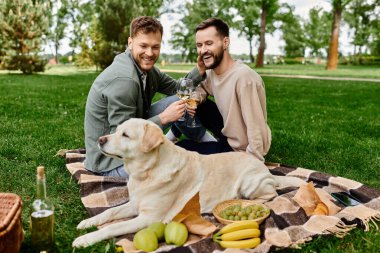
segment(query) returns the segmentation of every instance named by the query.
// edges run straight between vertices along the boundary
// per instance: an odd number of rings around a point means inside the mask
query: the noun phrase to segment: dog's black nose
[[[107,141],[107,138],[104,136],[100,136],[102,137],[99,137],[98,141],[100,145],[104,145]]]

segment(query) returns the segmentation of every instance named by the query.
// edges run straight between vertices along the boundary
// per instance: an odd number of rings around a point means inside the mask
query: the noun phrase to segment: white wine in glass
[[[200,96],[195,90],[195,88],[193,88],[189,98],[186,102],[188,106],[192,109],[196,109],[198,105],[200,102]],[[199,127],[200,125],[200,124],[196,122],[195,117],[196,116],[194,116],[191,121],[191,122],[186,125],[189,127],[193,127],[191,128]]]
[[[184,78],[180,79],[180,84],[177,90],[177,96],[182,100],[186,101],[190,96],[190,87],[194,86],[193,85],[193,83],[192,79],[187,78]],[[179,121],[185,121],[185,117],[183,115],[182,117],[177,120]]]

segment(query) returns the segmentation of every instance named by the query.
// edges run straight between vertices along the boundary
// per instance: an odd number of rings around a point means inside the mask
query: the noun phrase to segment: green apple
[[[164,223],[160,222],[155,222],[148,226],[148,229],[152,230],[155,233],[158,240],[160,242],[164,240],[164,235],[165,227],[166,227]]]
[[[142,251],[148,252],[156,250],[158,247],[158,240],[155,234],[152,230],[146,228],[137,232],[134,237],[133,240],[134,247],[139,250],[144,250]]]
[[[173,244],[177,246],[183,246],[187,240],[188,236],[188,231],[186,227],[183,223],[173,221],[166,225],[165,232],[165,240],[167,244]]]

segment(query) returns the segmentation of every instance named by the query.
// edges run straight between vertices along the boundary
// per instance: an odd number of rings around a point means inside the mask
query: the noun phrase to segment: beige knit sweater
[[[224,126],[222,132],[228,139],[229,145],[236,151],[245,151],[252,154],[259,159],[264,161],[264,157],[269,150],[271,142],[271,132],[267,123],[266,100],[264,83],[260,76],[252,69],[240,61],[235,61],[231,69],[218,76],[213,70],[207,70],[207,79],[203,81],[198,89],[202,96],[201,102],[205,101],[208,95],[214,96],[218,108],[223,118]]]

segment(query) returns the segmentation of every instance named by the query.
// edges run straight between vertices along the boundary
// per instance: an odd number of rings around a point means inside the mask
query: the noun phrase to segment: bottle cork
[[[44,166],[38,166],[37,169],[37,178],[40,179],[44,179],[45,177],[45,170]]]

